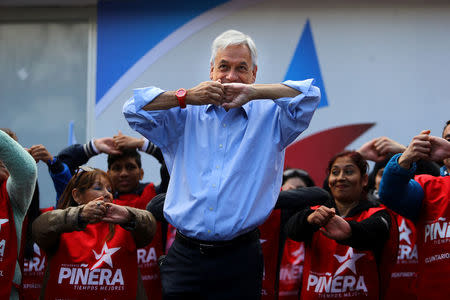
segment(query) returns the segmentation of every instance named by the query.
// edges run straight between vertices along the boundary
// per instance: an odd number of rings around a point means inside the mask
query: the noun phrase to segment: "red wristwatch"
[[[187,91],[183,88],[179,88],[175,93],[176,96],[178,100],[180,108],[186,108],[186,104],[185,102]]]

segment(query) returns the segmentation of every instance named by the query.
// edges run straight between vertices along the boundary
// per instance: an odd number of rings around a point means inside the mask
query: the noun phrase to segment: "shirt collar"
[[[239,108],[244,114],[247,119],[249,114],[250,110],[252,104],[250,100],[249,102],[244,105],[243,106]],[[207,106],[206,104],[205,111],[207,113],[209,113],[211,110],[216,108],[216,106],[212,104],[208,104]]]

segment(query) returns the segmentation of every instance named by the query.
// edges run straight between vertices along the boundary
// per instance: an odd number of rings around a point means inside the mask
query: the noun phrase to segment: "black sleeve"
[[[155,188],[156,193],[158,194],[167,192],[168,185],[170,180],[170,176],[167,169],[164,160],[161,165],[160,172],[161,179],[161,183],[157,186]]]
[[[92,155],[88,156],[85,150],[87,146],[80,144],[75,144],[65,148],[58,153],[57,159],[68,166],[71,173],[74,174],[77,168],[82,165],[87,163],[87,162]]]
[[[316,225],[313,225],[307,222],[307,218],[313,211],[312,209],[308,208],[294,214],[287,222],[284,228],[286,232],[288,237],[296,241],[306,241],[311,239],[314,232],[316,232],[320,227]]]
[[[145,152],[151,155],[157,159],[160,164],[164,164],[164,160],[162,152],[159,147],[158,147],[155,145],[150,141],[149,140],[149,144]]]
[[[303,187],[305,188],[294,189],[296,190],[281,191],[277,200],[275,207],[275,209],[287,209],[297,211],[304,209],[311,206],[322,205],[330,200],[331,198],[328,192],[318,187]]]
[[[147,204],[147,210],[152,213],[156,220],[160,222],[166,221],[165,220],[163,212],[165,198],[166,194],[162,193],[157,195]]]
[[[337,242],[341,244],[347,245],[359,250],[368,250],[377,251],[382,248],[385,243],[389,237],[391,222],[391,218],[389,214],[385,209],[374,214],[368,218],[360,222],[352,221],[348,222],[351,227],[352,235],[349,239],[338,241]]]
[[[415,174],[416,175],[424,174],[428,174],[436,177],[440,176],[440,168],[438,164],[436,162],[427,160],[420,160],[418,161],[417,162],[417,168]]]

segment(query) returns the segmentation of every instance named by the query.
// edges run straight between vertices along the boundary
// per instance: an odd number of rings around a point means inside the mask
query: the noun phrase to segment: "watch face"
[[[184,89],[178,89],[176,92],[176,96],[180,97],[184,97],[186,94],[186,90]]]

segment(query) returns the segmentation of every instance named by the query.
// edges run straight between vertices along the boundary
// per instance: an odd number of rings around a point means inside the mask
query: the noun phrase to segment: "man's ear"
[[[140,170],[140,175],[139,180],[142,180],[144,175],[144,171],[141,167]]]
[[[252,70],[253,83],[252,81],[253,84],[256,80],[257,69],[258,69],[257,65],[255,65]]]
[[[213,80],[213,76],[214,66],[212,62],[210,65],[210,80]]]

